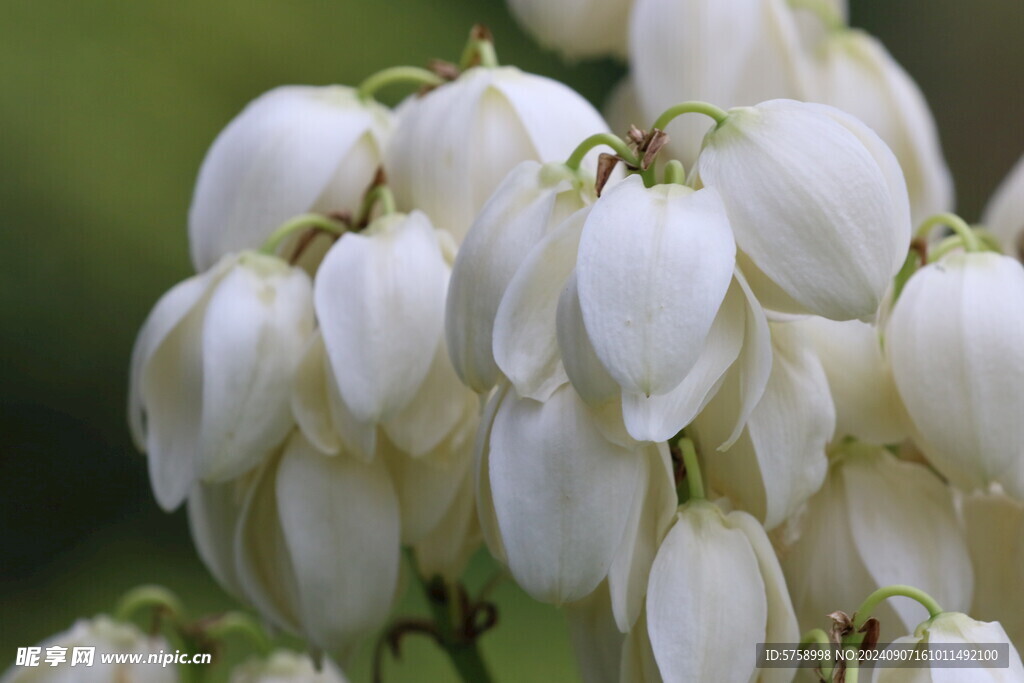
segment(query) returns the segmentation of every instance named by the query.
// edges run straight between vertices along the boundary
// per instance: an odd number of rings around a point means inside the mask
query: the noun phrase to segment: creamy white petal
[[[382,145],[390,127],[390,115],[385,107],[359,99],[351,88],[337,87],[283,86],[270,91],[253,101],[223,130],[212,145],[200,170],[189,214],[189,233],[193,263],[198,271],[207,269],[225,253],[259,247],[277,226],[293,216],[311,210],[325,194],[331,194],[330,210],[356,210],[380,163]],[[370,146],[371,154],[362,153],[360,142]]]
[[[524,29],[543,47],[557,51],[563,56],[570,59],[609,56],[624,57],[626,52],[629,14],[633,4],[632,0],[569,0],[554,3],[543,0],[509,0],[508,5],[513,15]]]
[[[562,363],[568,378],[579,395],[590,405],[599,405],[619,394],[620,388],[598,358],[585,327],[579,301],[576,273],[574,269],[566,282],[558,301],[556,317],[558,345]]]
[[[484,540],[491,555],[504,565],[508,565],[507,554],[499,527],[492,491],[490,475],[490,440],[495,416],[502,402],[510,393],[514,393],[507,381],[501,381],[493,391],[482,411],[480,425],[475,438],[473,452],[475,492],[479,522]]]
[[[431,224],[424,214],[417,211],[407,215],[397,214],[380,218],[363,234],[345,234],[328,253],[317,274],[315,285],[315,305],[328,355],[343,399],[358,420],[386,419],[399,411],[410,401],[429,370],[443,327],[447,269]]]
[[[557,310],[560,292],[574,268],[580,237],[589,209],[583,209],[570,216],[531,250],[512,279],[498,308],[494,326],[493,349],[497,365],[522,396],[542,401],[567,380],[560,358],[557,336]]]
[[[758,560],[745,533],[727,526],[721,512],[710,503],[702,501],[684,506],[661,545],[652,568],[646,604],[650,642],[659,668],[666,681],[693,681],[747,682],[755,672],[755,644],[765,640],[767,615],[767,600]]]
[[[643,608],[651,566],[660,544],[673,519],[678,503],[672,463],[666,442],[647,446],[643,457],[646,471],[638,482],[638,487],[622,541],[608,572],[608,584],[614,621],[620,631],[626,633],[633,627]]]
[[[224,481],[238,476],[259,463],[282,441],[294,424],[290,408],[291,388],[304,346],[312,332],[314,321],[311,284],[305,272],[278,259],[248,251],[217,286],[206,308],[202,334],[202,415],[196,464],[197,475],[207,481]]]
[[[623,534],[638,479],[643,472],[642,455],[607,441],[595,424],[596,418],[567,383],[543,403],[509,394],[498,408],[491,431],[489,461],[491,490],[497,519],[512,574],[523,589],[538,600],[559,604],[576,601],[594,590],[607,573]]]
[[[487,391],[497,380],[499,371],[493,355],[493,328],[499,304],[516,271],[532,248],[554,227],[575,211],[584,206],[584,194],[575,188],[565,173],[530,160],[521,163],[512,169],[480,211],[458,252],[448,291],[446,330],[450,352],[456,371],[465,383],[478,392]]]
[[[669,439],[690,423],[718,391],[727,372],[740,355],[744,340],[744,330],[746,323],[746,300],[738,282],[734,280],[703,344],[703,348],[694,365],[680,384],[666,394],[649,397],[638,393],[623,393],[622,399],[623,415],[626,427],[632,437],[639,440],[662,441]],[[740,372],[738,367],[733,373],[738,377]]]
[[[277,649],[265,658],[253,658],[232,669],[229,683],[348,683],[348,680],[338,666],[333,663],[329,657],[322,657],[317,665],[308,654],[298,654],[287,650]]]
[[[1024,156],[1022,156],[997,188],[985,208],[982,223],[998,237],[1006,254],[1014,256],[1019,260],[1024,260]]]
[[[711,190],[694,191],[681,185],[659,185],[646,189],[638,176],[629,177],[604,195],[588,214],[580,241],[576,283],[584,322],[595,351],[608,371],[626,392],[650,395],[665,394],[677,386],[695,364],[730,283],[735,265],[735,244],[721,199]]]
[[[645,612],[641,612],[637,622],[632,630],[627,634],[622,650],[620,674],[619,679],[620,683],[662,683],[663,679],[654,656],[648,634],[648,626]]]
[[[899,189],[898,164],[873,132],[850,116],[828,107],[785,100],[774,100],[751,107],[732,109],[727,120],[709,135],[699,161],[699,173],[704,185],[718,189],[725,203],[738,245],[768,277],[811,312],[833,319],[863,318],[874,314],[891,280],[903,262],[909,240],[910,225],[905,186]]]
[[[583,683],[618,683],[622,648],[625,636],[616,626],[612,613],[612,607],[607,586],[603,583],[590,595],[577,602],[565,605],[565,615],[568,627],[570,642]]]
[[[334,432],[339,438],[343,450],[366,461],[372,460],[377,452],[378,436],[378,428],[376,422],[358,420],[352,413],[340,394],[335,376],[325,350],[325,362],[323,367],[327,392],[327,403]]]
[[[384,463],[379,459],[370,464],[345,455],[325,456],[314,449],[298,433],[285,448],[277,475],[276,492],[282,530],[292,561],[298,586],[303,631],[314,644],[345,659],[360,640],[386,621],[398,578],[400,535],[398,502]]]
[[[879,331],[872,325],[859,321],[836,322],[817,317],[813,317],[794,323],[808,333],[825,371],[836,410],[836,427],[834,439],[852,435],[862,441],[879,445],[899,443],[909,435],[909,419],[895,386],[888,360],[883,351]]]
[[[450,583],[455,583],[460,579],[470,558],[479,547],[482,537],[473,493],[475,484],[472,471],[466,467],[462,480],[446,511],[434,528],[417,542],[414,547],[418,567],[424,576],[440,576]]]
[[[291,410],[297,425],[307,440],[319,450],[328,454],[337,454],[341,448],[341,443],[335,431],[331,417],[331,408],[328,399],[328,382],[334,382],[327,371],[326,354],[321,333],[317,328],[310,338],[297,368],[291,396]]]
[[[1015,259],[991,253],[954,253],[918,271],[907,284],[894,309],[887,328],[886,345],[896,385],[921,440],[919,444],[931,463],[954,484],[967,490],[983,487],[994,480],[1002,484],[1009,495],[1024,499],[1024,393],[1019,388],[1024,385],[1024,267]]]
[[[618,135],[625,135],[632,124],[643,129],[649,123],[648,118],[642,111],[635,85],[635,80],[632,75],[626,74],[613,88],[611,92],[607,97],[602,108],[602,113],[611,130]]]

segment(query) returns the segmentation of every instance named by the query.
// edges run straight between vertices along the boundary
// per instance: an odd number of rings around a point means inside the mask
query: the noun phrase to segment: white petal
[[[910,232],[908,202],[895,159],[870,129],[834,108],[777,99],[751,107],[731,110],[729,118],[708,137],[698,165],[702,183],[721,192],[739,246],[767,276],[807,309],[830,319],[863,318],[874,314],[890,282],[904,260]]]
[[[631,2],[620,0],[572,0],[554,3],[543,0],[512,0],[507,4],[513,15],[523,27],[542,47],[557,51],[570,60],[591,57],[616,56],[625,57],[629,12],[632,6]]]
[[[662,675],[669,681],[694,681],[747,682],[755,672],[755,644],[765,640],[767,613],[766,593],[757,558],[744,532],[727,527],[720,511],[709,502],[685,505],[663,543],[652,566],[646,606],[651,645]]]
[[[1024,267],[1012,258],[991,253],[954,253],[918,271],[909,281],[893,311],[887,330],[886,347],[899,393],[920,436],[920,445],[932,464],[955,485],[970,490],[998,480],[1011,496],[1024,499],[1024,394],[1019,388],[1024,384]]]
[[[860,321],[837,322],[815,317],[795,323],[808,333],[825,370],[836,410],[836,423],[835,440],[850,435],[862,441],[879,445],[899,443],[909,435],[909,419],[897,392],[888,361],[883,352],[879,331],[871,325]]]
[[[378,435],[377,423],[370,421],[359,421],[353,414],[342,398],[337,385],[336,376],[331,367],[330,358],[325,355],[325,361],[323,368],[325,375],[325,384],[327,388],[327,402],[333,430],[338,436],[344,450],[353,455],[367,461],[373,460],[377,451]]]
[[[746,323],[746,299],[738,282],[734,280],[718,313],[695,364],[680,384],[666,394],[648,397],[638,393],[624,393],[622,399],[624,420],[630,435],[637,440],[667,441],[692,421],[719,389],[727,372],[740,355],[744,340],[744,330]],[[739,375],[739,368],[733,373]]]
[[[538,400],[544,400],[567,379],[560,361],[557,337],[557,309],[560,291],[575,266],[577,248],[588,209],[582,209],[567,219],[532,249],[512,279],[498,308],[494,328],[494,356],[498,366],[509,379],[520,395]]]
[[[614,87],[606,99],[602,108],[602,113],[611,130],[617,134],[621,135],[628,131],[630,126],[644,127],[648,118],[642,111],[635,85],[635,79],[627,73]]]
[[[206,484],[198,481],[189,495],[187,509],[190,531],[198,555],[206,567],[226,592],[238,599],[244,599],[244,594],[237,574],[233,542],[242,512],[242,505],[250,490],[259,479],[259,471],[232,482],[217,484]]]
[[[582,193],[573,189],[568,179],[555,177],[537,162],[523,161],[511,171],[481,210],[458,253],[453,270],[448,292],[446,331],[452,359],[456,370],[464,382],[478,392],[487,391],[496,381],[499,373],[492,351],[493,327],[499,304],[514,274],[531,249],[553,228],[571,213],[584,205]]]
[[[982,223],[998,237],[1006,254],[1014,256],[1019,259],[1024,259],[1024,156],[1022,156],[996,190],[985,208]]]
[[[661,185],[646,189],[639,177],[633,175],[605,194],[589,213],[580,241],[577,274],[580,304],[586,328],[598,357],[624,391],[649,395],[664,394],[676,387],[695,363],[728,288],[735,265],[735,245],[723,205],[714,190],[696,191],[680,185]]]
[[[627,635],[622,651],[620,674],[619,679],[620,683],[662,683],[664,679],[659,671],[648,634],[648,626],[645,612],[641,612],[640,616],[634,627]]]
[[[502,402],[511,392],[510,385],[503,380],[493,391],[482,411],[480,425],[475,438],[473,451],[475,492],[479,522],[484,540],[491,555],[504,565],[508,565],[507,555],[498,524],[491,487],[490,470],[490,440],[495,416]]]
[[[556,318],[558,346],[564,368],[577,393],[589,404],[598,405],[618,395],[620,391],[619,386],[607,371],[597,356],[586,330],[580,308],[576,274],[575,269],[565,284],[558,301]]]
[[[543,403],[510,395],[503,400],[495,417],[490,440],[490,481],[496,514],[512,574],[524,589],[538,600],[559,604],[577,600],[594,590],[607,573],[621,539],[636,488],[636,480],[642,473],[641,455],[606,441],[595,423],[595,417],[567,383]]]
[[[317,274],[315,286],[315,304],[329,358],[342,398],[359,421],[388,419],[409,402],[427,374],[442,331],[447,270],[430,221],[421,213],[414,212],[408,216],[397,214],[379,219],[363,234],[348,233],[330,250]]]
[[[400,539],[398,503],[386,469],[381,459],[369,464],[344,455],[329,457],[316,452],[297,434],[286,448],[278,471],[276,492],[282,528],[295,571],[301,602],[301,621],[304,631],[315,645],[345,658],[359,640],[384,623],[390,610],[398,575]]]
[[[475,483],[471,471],[466,468],[464,477],[450,503],[449,507],[435,527],[415,544],[414,549],[418,567],[425,577],[440,576],[449,583],[455,583],[460,579],[470,558],[478,548],[482,539],[473,492]]]
[[[568,626],[570,642],[583,683],[619,683],[620,661],[624,637],[617,627],[612,615],[612,609],[607,588],[603,583],[590,595],[580,601],[565,606],[565,615]]]
[[[290,407],[291,387],[303,349],[313,329],[313,313],[311,283],[303,270],[289,267],[278,259],[250,252],[242,256],[239,264],[218,285],[206,309],[202,335],[203,373],[202,416],[197,464],[197,474],[207,481],[223,481],[236,477],[257,464],[279,445],[293,425]]]
[[[328,454],[337,454],[341,447],[341,443],[334,430],[328,398],[328,381],[334,382],[328,375],[326,364],[326,353],[320,331],[316,330],[310,338],[297,369],[291,397],[291,409],[297,425],[307,440],[319,450]]]
[[[198,271],[207,269],[224,254],[250,248],[258,248],[278,225],[294,216],[313,209],[319,198],[331,189],[331,209],[355,211],[380,162],[381,139],[388,127],[388,111],[381,106],[362,102],[349,87],[286,86],[271,90],[249,104],[221,133],[211,147],[200,170],[189,214],[189,233],[193,263]],[[371,141],[375,155],[350,154],[364,138]]]
[[[612,610],[617,628],[625,634],[632,628],[643,609],[650,569],[659,546],[673,519],[678,503],[673,470],[667,444],[662,443],[645,447],[644,462],[647,470],[638,483],[639,488],[634,500],[623,538],[609,571],[608,580]]]
[[[723,450],[728,448],[738,439],[745,424],[765,391],[770,378],[774,353],[772,347],[771,334],[766,312],[762,309],[750,288],[743,274],[737,269],[736,279],[744,293],[747,302],[744,342],[736,367],[739,373],[740,406],[735,424],[729,438],[717,448]]]

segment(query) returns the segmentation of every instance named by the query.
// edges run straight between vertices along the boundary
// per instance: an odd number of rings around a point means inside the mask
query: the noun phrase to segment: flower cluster
[[[480,608],[456,587],[467,560],[482,542],[529,596],[564,608],[586,681],[790,680],[793,670],[757,670],[756,642],[796,643],[807,630],[844,647],[873,647],[878,637],[978,641],[966,612],[1006,623],[984,625],[985,638],[1024,645],[1019,609],[999,597],[1019,585],[1024,457],[1024,269],[1014,257],[1024,221],[1020,169],[992,199],[989,233],[947,213],[953,194],[929,111],[915,85],[874,38],[847,27],[836,4],[643,0],[516,1],[512,9],[540,38],[573,56],[628,51],[632,83],[619,91],[613,111],[638,116],[623,140],[580,95],[552,80],[498,64],[487,32],[475,28],[461,63],[385,69],[356,87],[281,87],[253,101],[216,139],[199,172],[188,228],[197,274],[169,290],[140,331],[131,363],[130,419],[159,503],[169,511],[186,501],[198,552],[220,584],[271,622],[346,663],[364,637],[385,625],[397,593],[403,546],[426,583],[436,576],[447,609],[461,596],[456,623],[425,630],[463,654],[452,658],[463,675],[478,681],[482,664],[466,659]],[[392,112],[373,98],[376,91],[403,80],[424,86]],[[992,555],[995,542],[1018,553],[1016,563]],[[921,605],[878,602],[892,595],[916,596]],[[972,542],[964,527],[978,527],[991,542]],[[818,630],[831,612],[831,634]],[[932,237],[940,223],[954,234]]]

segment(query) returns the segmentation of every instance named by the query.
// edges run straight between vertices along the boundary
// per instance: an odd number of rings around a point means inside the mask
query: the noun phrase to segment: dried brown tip
[[[832,643],[840,644],[843,638],[853,632],[853,619],[843,611],[836,611],[826,616],[832,621],[832,625],[829,631],[829,636]]]
[[[659,152],[669,140],[669,136],[663,130],[655,129],[648,134],[641,163],[641,169],[645,170],[650,167]]]
[[[1024,228],[1023,226],[1019,233],[1016,241],[1017,253],[1017,258],[1022,261],[1024,261]]]
[[[879,640],[880,628],[880,622],[874,617],[868,619],[866,623],[859,629],[858,633],[864,633],[865,635],[860,647],[861,650],[868,651],[874,650]]]
[[[460,74],[460,68],[455,64],[444,60],[436,59],[432,59],[428,64],[428,70],[446,81],[451,81],[457,79]],[[424,86],[429,90],[437,86]]]
[[[493,42],[493,34],[487,26],[481,23],[477,23],[471,28],[470,35],[470,40],[480,40],[494,43]]]
[[[368,189],[368,191],[380,186],[387,184],[387,177],[383,166],[379,166],[376,171],[375,175]]]
[[[597,170],[596,174],[595,189],[597,196],[600,197],[603,189],[620,160],[618,156],[602,152],[599,156]]]
[[[647,132],[632,124],[626,134],[627,141],[637,149],[647,137]]]

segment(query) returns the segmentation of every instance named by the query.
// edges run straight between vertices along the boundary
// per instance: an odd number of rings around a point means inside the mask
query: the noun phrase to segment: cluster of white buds
[[[935,603],[1005,623],[1020,647],[1022,621],[999,595],[1018,586],[1022,573],[964,535],[965,522],[1019,551],[1024,475],[1024,266],[999,248],[1019,242],[1024,215],[1019,169],[991,202],[991,233],[946,213],[953,194],[929,111],[915,85],[875,39],[846,27],[843,2],[580,0],[562,3],[512,2],[522,21],[570,57],[628,50],[633,76],[616,94],[616,114],[654,122],[619,139],[584,99],[555,81],[498,65],[487,33],[475,28],[460,65],[386,68],[356,88],[279,88],[253,102],[217,139],[201,170],[189,223],[197,274],[166,293],[142,328],[132,360],[130,417],[160,505],[171,511],[187,499],[194,539],[202,559],[221,584],[272,623],[347,664],[363,637],[385,625],[398,590],[402,547],[442,608],[430,632],[467,680],[487,680],[473,646],[479,604],[456,590],[463,568],[482,541],[530,597],[566,608],[574,647],[586,682],[792,680],[793,669],[757,669],[756,643],[795,643],[833,616],[833,644],[859,648],[912,631],[924,616],[910,602],[874,607],[893,594],[916,596],[931,616],[913,637],[978,642],[968,617],[941,611]],[[391,112],[372,98],[376,91],[400,80],[426,86]],[[238,680],[263,680],[277,670],[271,661]],[[940,241],[928,239],[939,223],[956,233]],[[1001,643],[1009,637],[997,622],[984,633]],[[587,17],[586,40],[573,17]]]

